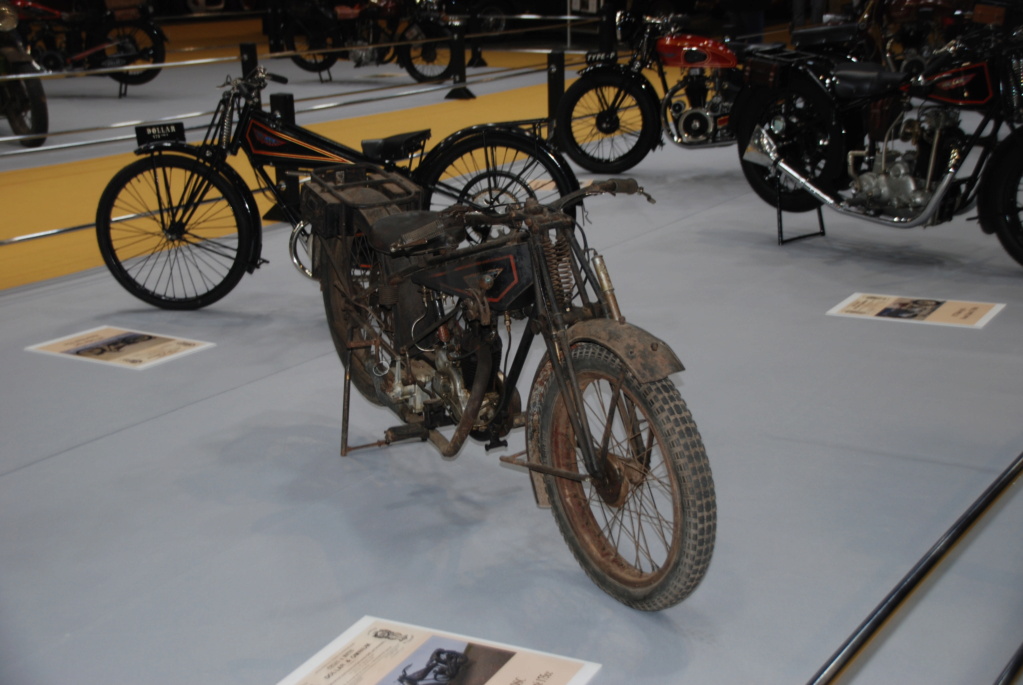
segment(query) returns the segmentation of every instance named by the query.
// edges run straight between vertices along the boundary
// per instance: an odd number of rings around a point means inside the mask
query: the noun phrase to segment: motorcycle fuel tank
[[[722,42],[705,37],[688,34],[675,34],[662,37],[657,41],[656,48],[662,62],[666,66],[677,66],[683,68],[733,68],[737,66],[737,59],[734,53]]]

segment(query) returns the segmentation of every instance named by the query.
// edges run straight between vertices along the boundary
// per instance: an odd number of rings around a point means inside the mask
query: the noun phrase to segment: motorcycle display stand
[[[783,219],[781,205],[781,178],[780,174],[776,178],[776,182],[777,200],[775,204],[776,208],[777,234],[778,244],[782,245],[808,238],[827,235],[826,234],[821,205],[817,206],[816,211],[818,226],[818,231],[806,233],[787,238],[784,236]]]

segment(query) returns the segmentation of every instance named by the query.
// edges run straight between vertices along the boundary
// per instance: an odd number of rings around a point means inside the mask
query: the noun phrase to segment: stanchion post
[[[270,97],[270,108],[272,112],[280,116],[282,121],[290,125],[295,125],[295,109],[294,98],[291,93],[272,93]],[[283,170],[277,167],[276,178],[279,187],[282,183],[284,187],[283,197],[288,206],[298,207],[300,198],[299,191],[299,179],[293,174],[288,174]]]
[[[565,89],[565,59],[563,51],[551,51],[548,55],[547,71],[548,97],[548,117],[552,122],[555,118],[557,110]]]
[[[451,57],[451,63],[454,73],[454,88],[444,97],[448,99],[474,99],[475,95],[466,87],[465,27],[462,22],[453,23],[453,47]]]
[[[482,54],[479,38],[474,37],[469,39],[470,51],[470,58],[467,66],[472,67],[484,67],[488,66]],[[469,25],[474,32],[481,32],[483,26],[478,8],[474,7],[470,11]]]
[[[258,59],[256,43],[240,43],[240,50],[242,73],[243,78],[248,77],[258,66]]]
[[[601,15],[598,30],[598,50],[605,53],[615,51],[617,42],[616,31],[615,13],[613,3],[604,3],[604,6],[600,9]]]

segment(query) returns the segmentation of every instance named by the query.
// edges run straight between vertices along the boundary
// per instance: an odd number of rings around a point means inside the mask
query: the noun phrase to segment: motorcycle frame
[[[334,165],[367,163],[400,173],[417,182],[417,173],[429,168],[430,162],[465,137],[487,130],[513,131],[527,136],[514,122],[472,126],[449,135],[428,153],[424,152],[429,129],[384,138],[381,157],[373,157],[293,123],[279,112],[262,110],[259,92],[235,92],[232,88],[222,96],[199,146],[185,144],[183,127],[174,123],[136,127],[140,145],[135,151],[136,156],[176,154],[193,157],[212,167],[239,191],[247,207],[255,238],[247,269],[250,274],[263,263],[261,230],[262,220],[253,193],[237,171],[226,160],[242,151],[261,183],[259,189],[275,203],[265,218],[284,219],[295,229],[301,222],[297,189],[300,177],[312,170]],[[557,166],[566,167],[542,140],[536,138],[537,153],[547,155]],[[436,186],[431,189],[457,199],[459,193]],[[271,178],[270,168],[277,170],[276,179]],[[149,139],[155,128],[158,140]]]

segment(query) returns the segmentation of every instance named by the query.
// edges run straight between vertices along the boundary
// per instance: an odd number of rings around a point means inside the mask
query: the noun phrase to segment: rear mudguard
[[[226,162],[214,165],[217,171],[238,191],[241,196],[253,227],[253,236],[252,251],[247,257],[247,272],[252,273],[260,266],[261,260],[262,238],[262,218],[254,197],[248,186],[237,171]],[[178,154],[191,157],[209,164],[207,160],[202,157],[199,147],[180,142],[164,141],[151,143],[141,146],[135,150],[135,154],[139,156],[162,153]]]
[[[571,182],[573,190],[579,189],[579,185],[575,173],[564,158],[553,149],[551,145],[541,138],[525,131],[515,122],[501,122],[489,124],[480,124],[465,128],[455,132],[446,137],[426,154],[416,171],[432,168],[435,159],[443,155],[451,147],[466,138],[485,135],[487,131],[499,131],[503,134],[507,134],[535,147],[537,156],[541,156],[558,167]]]
[[[684,366],[669,345],[643,329],[625,322],[619,322],[609,319],[589,319],[575,324],[568,329],[569,343],[592,342],[605,346],[616,354],[629,371],[642,383],[646,383],[666,378],[672,374],[684,370]]]

